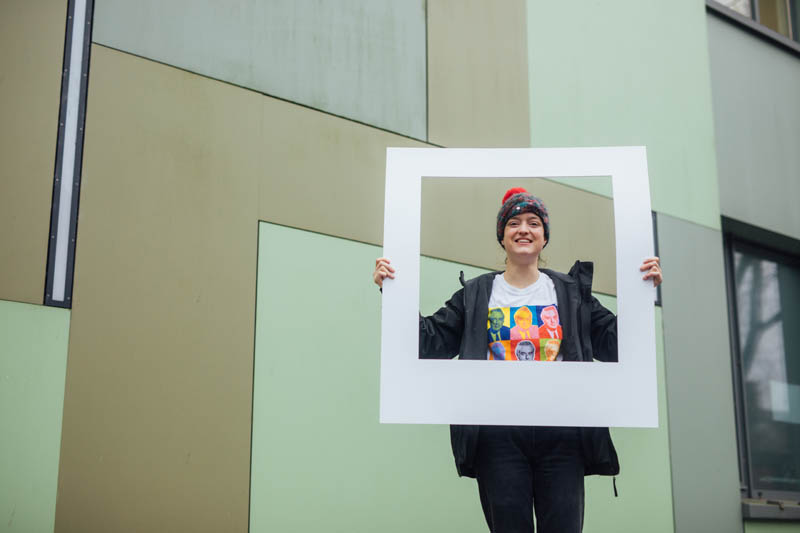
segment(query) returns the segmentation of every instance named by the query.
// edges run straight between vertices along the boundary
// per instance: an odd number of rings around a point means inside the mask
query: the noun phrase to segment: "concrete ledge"
[[[742,499],[742,515],[745,520],[751,519],[766,520],[793,520],[800,521],[800,502],[779,500],[751,499]]]

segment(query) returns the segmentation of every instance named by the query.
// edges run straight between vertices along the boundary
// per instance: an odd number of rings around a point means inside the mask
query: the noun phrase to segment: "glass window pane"
[[[795,41],[800,42],[800,0],[789,0],[790,10],[790,25],[791,29],[792,37]]]
[[[759,491],[783,491],[800,492],[800,414],[800,269],[782,260],[766,256],[745,246],[734,245],[734,267],[740,350],[742,361],[742,373],[752,487],[755,497]]]
[[[751,4],[750,0],[717,0],[717,2],[745,16],[752,18],[752,11]]]
[[[758,4],[759,18],[760,23],[781,34],[788,37],[790,36],[789,27],[789,2],[786,0],[759,0]]]

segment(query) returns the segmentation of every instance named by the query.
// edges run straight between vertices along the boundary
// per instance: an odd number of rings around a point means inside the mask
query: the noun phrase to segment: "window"
[[[744,16],[752,19],[758,23],[792,40],[800,43],[800,22],[798,14],[800,10],[800,0],[713,0],[718,3]]]
[[[739,13],[744,16],[751,17],[752,15],[752,6],[750,0],[716,0],[721,4]]]
[[[731,335],[733,352],[741,478],[743,497],[761,500],[800,500],[800,414],[800,252],[800,242],[724,218]]]

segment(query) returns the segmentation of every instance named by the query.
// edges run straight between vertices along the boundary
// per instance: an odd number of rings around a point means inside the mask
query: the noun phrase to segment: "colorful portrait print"
[[[557,308],[554,304],[549,306],[542,307],[539,313],[539,338],[558,339],[562,339],[563,335]]]
[[[560,349],[560,345],[561,341],[557,339],[540,339],[540,353],[543,354],[542,360],[547,361],[558,361],[562,359],[559,356]]]
[[[535,346],[533,342],[529,340],[522,340],[517,343],[515,350],[515,356],[517,360],[524,361],[533,361],[535,357],[536,351]]]
[[[538,338],[539,336],[535,315],[528,306],[524,306],[517,308],[509,308],[513,313],[513,326],[510,331],[510,336],[511,340],[532,340]]]
[[[561,361],[560,344],[563,335],[557,305],[538,306],[529,305],[517,307],[498,307],[489,309],[487,319],[487,359],[492,360],[553,361]]]
[[[493,308],[489,310],[488,319],[488,327],[487,334],[489,343],[500,341],[506,341],[510,339],[509,317],[508,308]]]
[[[513,351],[511,350],[510,341],[495,341],[489,345],[489,360],[513,360],[514,358]]]

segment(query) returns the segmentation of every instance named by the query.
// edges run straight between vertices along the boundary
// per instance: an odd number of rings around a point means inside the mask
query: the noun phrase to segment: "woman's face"
[[[510,218],[505,227],[503,240],[503,244],[510,261],[523,261],[527,259],[537,258],[545,244],[543,224],[539,216],[533,213],[525,213]]]

